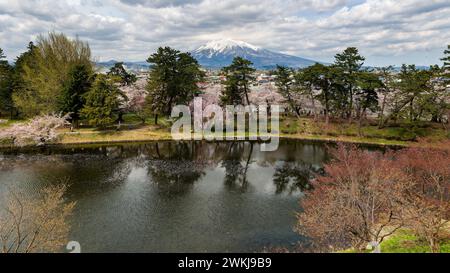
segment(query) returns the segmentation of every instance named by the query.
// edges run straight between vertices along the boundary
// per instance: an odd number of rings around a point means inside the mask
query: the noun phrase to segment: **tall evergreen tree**
[[[222,104],[227,105],[225,104],[235,105],[242,104],[244,97],[248,106],[250,102],[248,93],[250,92],[250,85],[254,79],[252,75],[256,70],[252,67],[253,63],[252,62],[241,57],[235,57],[231,65],[223,68],[222,70],[226,77],[226,79],[224,83],[225,87],[223,94],[222,92],[221,100]]]
[[[72,124],[76,127],[78,123],[80,116],[80,112],[84,105],[85,101],[84,94],[90,90],[92,83],[92,78],[93,72],[91,69],[91,67],[84,64],[80,64],[73,67],[71,71],[69,72],[69,76],[67,80],[64,84],[60,98],[59,106],[59,110],[64,113],[70,113],[70,120]]]
[[[170,116],[173,106],[181,104],[188,104],[201,91],[198,84],[204,77],[204,73],[201,69],[196,59],[192,57],[190,53],[183,53],[169,47],[160,47],[157,52],[151,55],[147,60],[151,65],[147,88],[148,94],[146,98],[146,107],[147,111],[155,115],[155,122],[157,125],[158,119],[158,115],[162,114]]]
[[[354,47],[349,47],[341,53],[335,56],[335,66],[342,69],[344,78],[344,89],[345,93],[342,99],[344,100],[341,104],[346,106],[346,114],[347,118],[351,119],[352,115],[355,87],[356,89],[357,74],[363,66],[365,59],[364,57],[360,55],[358,49]]]
[[[82,117],[88,120],[91,125],[97,126],[102,128],[110,124],[114,121],[114,115],[116,115],[119,109],[121,98],[126,99],[126,97],[113,82],[105,75],[97,75],[92,87],[84,96],[85,102],[84,108],[80,112]]]
[[[441,60],[444,62],[443,67],[444,72],[446,76],[446,77],[450,78],[450,45],[448,45],[446,50],[444,52],[444,56]]]
[[[126,86],[130,85],[136,82],[137,78],[136,79],[136,75],[127,72],[124,66],[124,62],[118,62],[112,67],[108,73],[108,75],[112,77],[118,81],[121,85]]]
[[[437,65],[431,66],[427,74],[429,75],[430,81],[428,90],[424,90],[427,91],[421,95],[420,106],[419,106],[421,113],[420,118],[430,118],[430,121],[438,123],[445,122],[444,116],[449,112],[450,106],[450,94],[447,87],[450,81],[450,77],[450,73],[446,73],[445,68],[442,68]]]
[[[13,84],[13,69],[6,59],[2,49],[0,47],[0,117],[5,113],[9,114],[10,118],[12,118],[13,114],[14,105],[12,100]]]
[[[358,88],[355,94],[356,96],[356,112],[359,122],[359,129],[361,135],[361,127],[363,119],[366,117],[367,110],[372,110],[370,111],[375,112],[379,109],[378,95],[377,91],[383,87],[383,83],[378,76],[372,72],[367,71],[363,71],[358,73],[357,82]]]
[[[322,64],[317,63],[307,69],[302,79],[315,88],[319,89],[320,93],[317,97],[320,101],[324,108],[324,112],[325,118],[327,124],[329,123],[329,119],[331,112],[332,103],[334,95],[333,94],[333,76],[333,72],[334,68],[330,66],[326,66]]]
[[[426,95],[430,92],[432,87],[430,83],[432,78],[433,72],[429,70],[430,71],[421,70],[417,69],[415,65],[403,65],[400,72],[398,76],[399,80],[398,87],[401,94],[401,100],[398,104],[400,109],[396,109],[393,113],[398,114],[404,112],[406,106],[408,107],[406,111],[410,121],[412,122],[417,121],[423,113],[424,99]]]
[[[300,107],[297,100],[295,99],[296,95],[296,91],[293,87],[294,83],[294,73],[293,69],[283,66],[277,65],[275,73],[276,77],[275,83],[277,87],[278,91],[284,98],[293,112],[298,116],[300,116]]]
[[[36,56],[37,52],[37,48],[33,42],[29,42],[28,46],[26,51],[22,53],[16,58],[14,66],[13,77],[13,93],[12,98],[17,115],[29,116],[29,117],[37,115],[40,113],[39,99],[35,97],[30,99],[27,99],[34,94],[37,94],[37,90],[33,90],[33,88],[29,82],[25,80],[25,69],[35,69],[37,65],[37,60]]]
[[[223,106],[228,105],[240,105],[244,104],[244,98],[243,100],[244,95],[242,91],[243,90],[239,88],[239,82],[237,78],[233,77],[227,77],[225,81],[223,82],[224,86],[224,89],[220,97],[220,101]]]
[[[385,124],[385,111],[390,99],[394,95],[395,91],[395,83],[396,79],[394,75],[394,66],[388,66],[386,67],[378,68],[375,74],[377,74],[382,83],[382,87],[379,90],[379,92],[382,96],[379,115],[378,114],[379,122],[379,127],[382,128]]]

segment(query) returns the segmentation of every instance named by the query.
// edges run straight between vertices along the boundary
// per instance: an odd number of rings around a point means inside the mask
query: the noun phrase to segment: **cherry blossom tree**
[[[146,119],[145,103],[145,99],[148,93],[146,89],[146,85],[147,81],[146,78],[139,78],[135,83],[130,85],[120,86],[120,90],[125,94],[128,100],[122,102],[122,106],[121,107],[123,112],[127,112],[135,114],[144,124]]]
[[[38,116],[26,123],[15,124],[11,127],[1,131],[0,134],[0,139],[7,139],[11,140],[13,144],[17,146],[38,145],[44,145],[47,143],[54,141],[58,138],[58,134],[57,129],[69,125],[68,119],[68,115],[63,116],[55,114],[46,115]]]

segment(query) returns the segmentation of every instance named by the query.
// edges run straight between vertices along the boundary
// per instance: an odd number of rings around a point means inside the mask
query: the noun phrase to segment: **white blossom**
[[[0,132],[0,139],[10,139],[15,145],[20,147],[28,145],[42,145],[56,140],[58,136],[57,129],[69,124],[67,120],[68,115],[63,116],[55,114],[46,115],[38,116],[26,123],[21,123],[15,124],[9,128],[5,129]]]

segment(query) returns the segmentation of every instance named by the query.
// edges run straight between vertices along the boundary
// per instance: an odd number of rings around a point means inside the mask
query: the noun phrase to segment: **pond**
[[[314,172],[319,172],[328,157],[325,144],[297,141],[282,141],[278,150],[274,152],[260,152],[259,143],[241,142],[157,142],[142,144],[134,144],[36,149],[32,151],[0,151],[0,192],[5,192],[11,185],[25,192],[35,192],[47,185],[67,180],[70,185],[65,198],[77,202],[75,211],[71,218],[70,240],[80,242],[83,252],[258,252],[271,247],[291,247],[306,240],[294,232],[295,213],[300,211],[299,201],[305,191]]]

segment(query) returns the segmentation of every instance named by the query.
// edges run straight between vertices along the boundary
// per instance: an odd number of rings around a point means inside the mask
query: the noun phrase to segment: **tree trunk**
[[[366,114],[366,109],[364,109],[357,115],[359,115],[358,128],[358,133],[360,137],[363,137],[364,135],[362,131],[362,127],[363,119],[365,118]]]
[[[384,125],[384,114],[386,102],[386,93],[383,97],[382,105],[380,110],[379,121],[379,128]]]
[[[300,111],[298,107],[297,108],[293,102],[289,103],[291,104],[291,108],[293,109],[295,114],[297,117],[298,119],[300,116]]]
[[[155,125],[158,125],[158,114],[155,114],[154,121]]]
[[[378,127],[381,129],[385,127],[386,123],[393,119],[394,120],[398,119],[397,118],[397,116],[401,110],[407,106],[410,102],[410,99],[403,101],[401,105],[402,106],[397,107],[397,108],[392,110],[390,114],[384,119],[384,124],[381,125],[383,126]]]
[[[247,182],[247,174],[250,163],[251,158],[253,153],[253,143],[250,143],[250,149],[249,153],[244,170],[243,177],[243,187]]]
[[[118,123],[123,123],[124,122],[123,117],[123,112],[119,112],[118,115],[118,117],[116,121]]]
[[[353,105],[353,86],[350,86],[350,98],[348,112],[347,114],[349,123],[350,124],[352,123],[352,119]]]
[[[79,127],[79,119],[78,118],[74,118],[72,122],[72,124],[73,128],[78,129]]]
[[[317,119],[317,112],[315,102],[314,97],[311,91],[310,96],[310,97],[313,109],[314,120],[316,121]]]
[[[439,118],[438,114],[433,114],[431,120],[431,122],[435,123],[439,123]]]
[[[434,237],[436,236],[434,236],[429,239],[430,248],[432,253],[440,253],[440,245],[437,238]]]
[[[246,98],[247,104],[248,105],[250,105],[249,98],[246,85],[244,85],[244,90]]]

